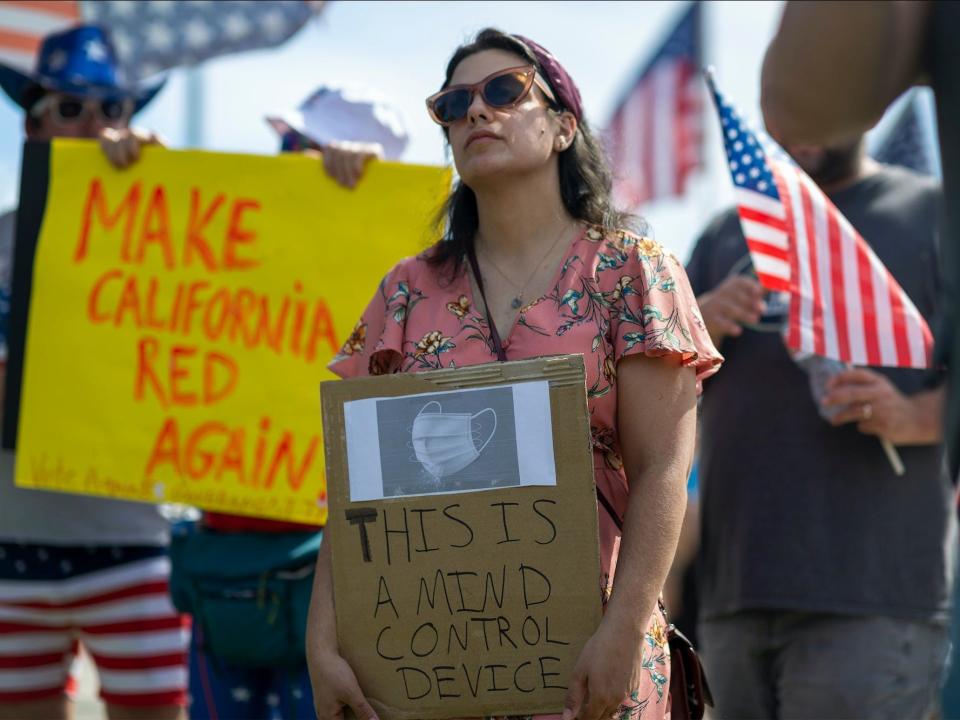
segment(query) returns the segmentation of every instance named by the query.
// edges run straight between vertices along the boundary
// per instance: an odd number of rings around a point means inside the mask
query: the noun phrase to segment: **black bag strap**
[[[485,293],[483,282],[473,243],[471,242],[467,253],[469,262],[480,294],[483,301],[487,324],[490,332],[490,344],[497,357],[499,362],[506,362],[508,359],[498,331],[492,317]]]
[[[616,512],[612,504],[599,487],[600,486],[596,486],[596,492],[599,502],[603,506],[620,532],[623,533],[623,521]]]
[[[468,261],[472,271],[481,297],[483,301],[487,324],[490,331],[490,343],[499,361],[505,363],[508,359],[498,331],[491,315],[484,288],[483,281],[473,244],[471,243],[467,253]],[[599,501],[609,514],[614,523],[622,534],[623,528],[623,521],[616,512],[611,503],[597,485],[596,490]]]

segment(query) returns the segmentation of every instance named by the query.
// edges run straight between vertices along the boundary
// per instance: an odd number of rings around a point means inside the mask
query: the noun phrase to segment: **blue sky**
[[[487,25],[527,35],[546,46],[561,60],[579,84],[588,118],[595,127],[603,127],[642,63],[654,50],[685,7],[686,2],[366,2],[330,1],[329,6],[281,48],[234,55],[208,62],[198,70],[203,122],[200,146],[211,150],[275,153],[277,140],[262,118],[266,113],[295,106],[320,84],[357,84],[375,87],[391,99],[405,117],[411,137],[405,161],[440,165],[446,162],[441,133],[424,111],[423,99],[439,86],[447,59],[457,45]],[[752,119],[759,120],[759,71],[763,53],[780,17],[781,2],[707,2],[705,9],[705,56],[717,68],[717,79],[725,93]],[[656,203],[643,211],[657,239],[684,259],[693,240],[712,215],[728,205],[732,197],[716,126],[708,115],[706,138],[708,168],[692,182],[687,198]],[[185,112],[188,89],[185,71],[176,71],[154,104],[138,117],[135,123],[160,132],[174,148],[187,146]],[[16,203],[23,118],[11,102],[0,101],[0,209]]]

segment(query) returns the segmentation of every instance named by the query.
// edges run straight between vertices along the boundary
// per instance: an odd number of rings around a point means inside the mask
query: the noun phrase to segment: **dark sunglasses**
[[[100,120],[107,122],[119,122],[127,120],[132,114],[134,107],[133,101],[129,98],[91,99],[86,100],[57,94],[48,94],[39,100],[31,110],[31,115],[38,118],[49,108],[55,121],[61,124],[79,123],[89,112],[98,115]]]
[[[478,92],[489,107],[500,109],[513,107],[520,103],[529,93],[534,84],[538,86],[553,106],[557,107],[556,99],[548,86],[538,75],[535,68],[530,66],[507,69],[494,73],[474,84],[463,84],[450,86],[427,98],[426,103],[431,118],[440,125],[446,127],[466,117],[474,96]]]

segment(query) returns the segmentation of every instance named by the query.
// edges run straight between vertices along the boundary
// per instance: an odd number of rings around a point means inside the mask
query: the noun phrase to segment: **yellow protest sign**
[[[318,160],[300,156],[267,157],[147,148],[133,168],[116,172],[93,143],[57,140],[50,147],[48,199],[36,248],[27,332],[17,446],[16,483],[21,486],[148,501],[186,503],[206,509],[313,523],[325,523],[327,511],[319,401],[319,382],[333,377],[326,369],[384,275],[399,258],[421,251],[430,241],[430,222],[450,182],[447,170],[374,162],[355,191],[341,188],[325,175]]]

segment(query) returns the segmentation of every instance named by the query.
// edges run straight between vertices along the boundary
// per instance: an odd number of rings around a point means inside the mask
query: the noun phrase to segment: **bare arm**
[[[681,368],[668,359],[628,356],[618,364],[618,425],[625,470],[631,487],[613,593],[600,627],[584,648],[571,678],[564,716],[592,720],[610,717],[630,692],[640,685],[643,638],[675,552],[685,508],[686,483],[694,452],[696,413],[695,375],[692,369]]]
[[[633,356],[620,361],[618,380],[618,425],[625,469],[630,487],[630,496],[614,588],[606,615],[622,626],[639,624],[638,629],[644,633],[669,569],[676,549],[686,506],[686,485],[693,459],[696,428],[696,386],[694,370],[679,368],[669,360]]]
[[[671,617],[676,618],[684,611],[683,602],[684,581],[687,570],[695,559],[699,548],[699,527],[700,517],[698,500],[693,496],[688,499],[675,555],[663,589],[664,602]]]
[[[314,580],[307,622],[306,653],[309,664],[329,652],[337,652],[338,646],[336,628],[332,579],[332,566],[329,536],[325,536],[317,558]]]
[[[763,66],[761,84],[761,102],[768,131],[781,143],[829,143],[846,140],[861,134],[874,125],[892,101],[920,79],[923,41],[930,4],[924,0],[891,0],[882,2],[840,1],[793,1],[786,4],[779,29],[768,49]]]
[[[313,691],[315,710],[319,720],[335,719],[343,720],[345,707],[349,706],[358,720],[376,720],[376,714],[363,695],[354,673],[346,661],[340,656],[337,639],[333,587],[331,554],[329,537],[325,536],[317,560],[315,576],[307,622],[306,643],[307,662]]]

